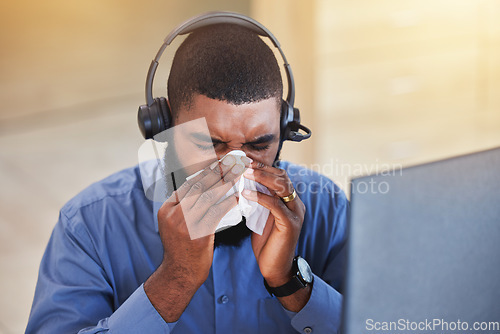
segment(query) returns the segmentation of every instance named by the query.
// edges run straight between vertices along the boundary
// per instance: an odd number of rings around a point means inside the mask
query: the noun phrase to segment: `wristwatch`
[[[293,272],[293,276],[291,280],[284,284],[278,287],[270,287],[264,278],[264,286],[271,296],[282,297],[288,296],[294,293],[300,289],[304,288],[313,283],[313,275],[309,265],[306,260],[299,256],[295,256],[293,260],[292,268]]]

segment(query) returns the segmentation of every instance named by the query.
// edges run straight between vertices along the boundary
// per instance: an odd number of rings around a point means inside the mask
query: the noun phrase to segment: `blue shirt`
[[[266,290],[248,237],[240,247],[221,246],[215,249],[212,266],[208,278],[195,294],[179,320],[174,323],[166,323],[152,305],[144,291],[143,284],[162,262],[163,248],[157,229],[157,212],[161,203],[152,202],[145,196],[138,167],[126,169],[92,185],[67,203],[61,210],[59,220],[55,227],[42,260],[33,304],[26,332],[31,333],[201,333],[338,333],[342,302],[341,290],[345,259],[344,252],[348,202],[343,192],[330,180],[320,174],[283,161],[280,166],[286,170],[306,208],[305,217],[296,252],[307,260],[314,274],[314,281],[309,301],[300,312],[294,313],[284,309],[276,297],[271,297]]]

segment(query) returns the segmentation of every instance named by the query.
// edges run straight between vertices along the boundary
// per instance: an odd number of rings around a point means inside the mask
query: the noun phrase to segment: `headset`
[[[165,49],[177,36],[188,34],[197,29],[211,25],[223,23],[230,23],[245,27],[262,36],[269,38],[273,44],[278,50],[284,62],[285,73],[287,77],[288,89],[286,101],[282,99],[280,121],[280,150],[283,141],[287,140],[299,142],[308,138],[311,136],[311,130],[300,123],[300,114],[299,109],[294,107],[295,91],[294,81],[292,71],[282,50],[278,41],[268,29],[256,21],[246,16],[237,13],[227,12],[209,12],[192,18],[186,21],[170,32],[151,63],[147,75],[145,89],[146,104],[139,107],[138,114],[138,124],[142,134],[145,139],[149,139],[165,130],[169,129],[172,124],[172,118],[167,101],[166,97],[153,98],[152,91],[154,77],[161,57]],[[305,133],[298,131],[302,129]]]

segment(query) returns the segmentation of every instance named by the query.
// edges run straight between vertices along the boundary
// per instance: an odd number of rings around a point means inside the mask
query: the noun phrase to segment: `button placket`
[[[226,333],[230,332],[232,324],[232,320],[235,316],[234,311],[234,304],[232,299],[234,295],[232,286],[230,283],[232,280],[232,275],[230,261],[230,256],[225,252],[221,251],[221,249],[215,249],[212,266],[214,281],[214,292],[215,314],[215,333]]]
[[[229,297],[227,295],[224,295],[220,296],[218,300],[220,304],[227,304],[229,301]]]

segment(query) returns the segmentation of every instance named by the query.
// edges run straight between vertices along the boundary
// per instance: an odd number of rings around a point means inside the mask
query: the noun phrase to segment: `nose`
[[[229,154],[236,156],[236,162],[240,161],[244,163],[245,165],[250,164],[251,160],[254,160],[245,150],[237,148],[232,147],[227,149],[222,152],[217,152],[217,157],[219,161]],[[230,153],[235,151],[239,151],[244,153],[246,157],[252,159],[250,160],[242,157],[240,159],[241,154],[239,154],[235,152],[235,155]]]
[[[243,151],[247,157],[248,156],[249,156],[247,151],[241,147],[237,147],[231,146],[233,147],[228,147],[224,150],[218,151],[217,149],[216,155],[217,153],[217,157],[219,160],[221,159],[229,153],[233,151]]]

